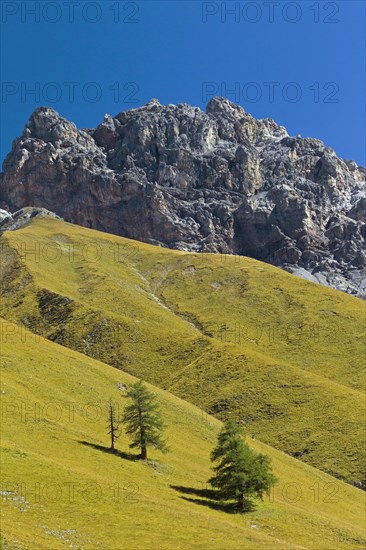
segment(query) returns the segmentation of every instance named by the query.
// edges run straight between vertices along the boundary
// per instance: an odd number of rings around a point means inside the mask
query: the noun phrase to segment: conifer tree
[[[108,415],[108,433],[110,436],[110,448],[113,452],[115,449],[115,441],[120,437],[121,433],[120,427],[121,419],[117,415],[117,408],[110,398],[109,402]]]
[[[148,390],[142,380],[130,386],[126,395],[133,401],[126,408],[124,412],[123,421],[126,426],[126,434],[132,436],[133,440],[129,447],[134,448],[139,447],[141,451],[140,455],[142,459],[147,459],[147,448],[151,446],[163,452],[168,450],[166,443],[162,438],[162,433],[165,426],[162,420],[160,412],[155,394]]]
[[[263,495],[269,492],[270,488],[275,484],[276,479],[272,473],[271,468],[270,459],[265,455],[256,453],[242,440],[242,432],[238,424],[232,420],[228,420],[224,426],[218,437],[217,445],[213,450],[211,454],[211,459],[213,463],[214,476],[210,478],[209,483],[217,489],[217,495],[219,499],[226,500],[235,500],[239,510],[244,512],[246,504],[249,502],[250,497],[257,497],[263,499]]]

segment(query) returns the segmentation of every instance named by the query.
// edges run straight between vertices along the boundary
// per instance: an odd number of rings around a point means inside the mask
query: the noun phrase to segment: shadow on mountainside
[[[211,489],[200,489],[182,486],[170,485],[170,487],[180,493],[188,495],[194,495],[202,498],[189,498],[185,496],[181,496],[182,499],[190,502],[228,513],[232,514],[242,512],[240,513],[254,511],[256,507],[251,501],[246,501],[244,510],[239,511],[235,503],[229,502],[222,502],[218,500],[217,492]]]
[[[113,450],[109,447],[104,446],[102,445],[94,444],[90,442],[82,440],[79,440],[78,443],[79,443],[86,446],[91,447],[97,450],[104,452],[108,454],[114,455],[126,460],[135,461],[140,460],[140,455],[136,455],[131,453],[120,451],[116,449]]]

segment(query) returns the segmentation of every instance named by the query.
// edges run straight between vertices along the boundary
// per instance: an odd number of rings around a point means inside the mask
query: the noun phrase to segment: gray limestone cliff
[[[366,208],[366,169],[336,156],[334,151],[316,139],[289,136],[284,128],[270,119],[257,120],[237,105],[223,98],[212,98],[204,112],[187,104],[162,106],[156,99],[142,107],[122,112],[113,117],[106,114],[98,128],[81,130],[50,108],[40,107],[32,114],[22,136],[14,140],[11,151],[4,161],[0,184],[0,207],[13,211],[27,206],[47,208],[70,222],[143,241],[183,250],[229,253],[249,256],[270,263],[307,278],[362,297],[366,296],[365,266]]]

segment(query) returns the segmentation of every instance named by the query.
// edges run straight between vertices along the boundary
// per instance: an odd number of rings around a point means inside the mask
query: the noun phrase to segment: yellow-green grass
[[[345,294],[306,281],[266,264],[244,257],[193,254],[156,247],[49,219],[37,219],[22,229],[4,234],[2,315],[54,341],[143,378],[186,399],[221,418],[233,414],[243,422],[247,431],[265,442],[340,478],[353,482],[364,479],[364,429],[365,411],[364,388],[364,358],[365,302]]]
[[[110,396],[119,405],[121,413],[126,403],[125,392],[120,385],[135,382],[132,376],[79,353],[38,337],[21,327],[1,321],[1,333],[3,369],[1,381],[2,426],[1,435],[2,458],[1,462],[2,496],[1,522],[3,547],[34,550],[66,548],[100,549],[213,549],[217,550],[279,548],[327,550],[334,549],[362,548],[365,543],[363,513],[364,493],[257,440],[246,438],[251,447],[270,456],[279,481],[272,494],[256,504],[256,509],[243,515],[229,513],[216,507],[207,497],[200,494],[210,474],[209,455],[220,427],[220,422],[166,391],[151,387],[157,395],[166,424],[170,453],[164,455],[151,450],[149,463],[132,459],[125,434],[117,443],[117,448],[126,458],[103,451],[109,444],[105,417]]]

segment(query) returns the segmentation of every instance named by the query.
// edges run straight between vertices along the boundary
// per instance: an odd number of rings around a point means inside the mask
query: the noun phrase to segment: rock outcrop
[[[42,208],[28,207],[24,207],[18,211],[11,213],[6,210],[0,209],[0,234],[6,231],[10,231],[19,229],[27,224],[31,219],[36,218],[47,218],[62,219],[54,213]]]
[[[212,98],[205,111],[185,104],[163,106],[155,99],[143,107],[119,113],[114,117],[107,115],[97,128],[81,130],[51,109],[42,107],[33,113],[21,137],[15,140],[11,151],[4,161],[0,192],[0,206],[13,211],[28,205],[50,209],[70,222],[147,242],[184,250],[229,253],[251,256],[313,280],[360,296],[366,297],[365,267],[366,209],[365,168],[337,157],[334,151],[316,139],[289,136],[284,128],[270,119],[257,120],[236,105],[223,98]]]

